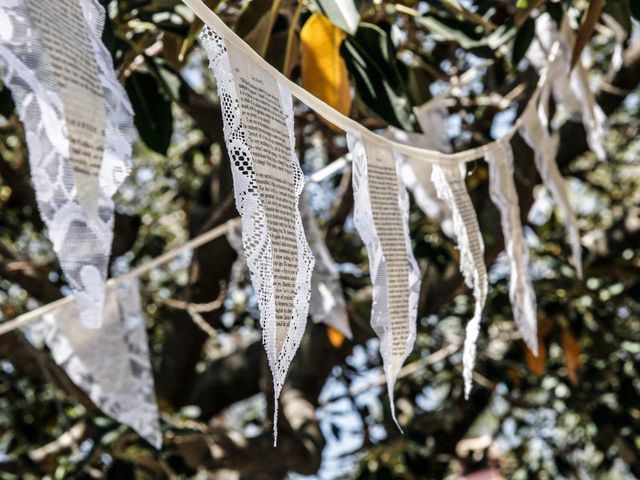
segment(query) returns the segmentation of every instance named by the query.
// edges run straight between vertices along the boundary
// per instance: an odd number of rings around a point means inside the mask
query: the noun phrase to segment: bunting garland
[[[277,440],[278,401],[291,361],[301,342],[308,314],[351,338],[349,318],[337,268],[303,192],[304,179],[295,150],[293,94],[321,114],[330,123],[344,129],[353,163],[354,223],[368,253],[373,295],[371,324],[379,340],[392,414],[397,424],[392,390],[400,369],[414,346],[421,278],[409,235],[409,188],[423,213],[441,222],[443,230],[458,242],[461,272],[475,299],[473,315],[466,327],[463,359],[464,395],[469,397],[481,320],[488,289],[483,240],[474,206],[465,185],[466,163],[484,157],[489,165],[489,195],[498,209],[510,267],[509,294],[515,321],[529,349],[537,353],[536,300],[528,267],[529,255],[521,224],[510,139],[518,131],[533,150],[536,168],[563,216],[571,247],[571,263],[582,278],[580,234],[556,160],[557,148],[550,130],[548,101],[551,94],[572,113],[581,112],[591,150],[602,160],[607,157],[603,145],[607,119],[597,105],[581,63],[570,73],[569,55],[574,39],[566,21],[559,28],[542,14],[537,21],[539,51],[529,52],[531,62],[539,68],[542,77],[524,112],[505,136],[485,146],[453,154],[446,129],[447,109],[439,97],[414,112],[424,133],[405,132],[390,127],[382,138],[320,101],[273,69],[236,37],[200,0],[184,0],[206,23],[200,37],[216,79],[242,232],[227,224],[228,239],[248,268],[259,306],[263,341],[273,378],[274,398],[274,436]],[[116,77],[109,54],[101,41],[105,12],[96,0],[0,0],[0,77],[11,90],[25,129],[38,206],[75,298],[42,316],[39,328],[56,361],[105,413],[135,429],[157,448],[161,439],[137,276],[141,271],[105,290],[115,208],[111,198],[130,170],[132,108]]]
[[[58,0],[54,2],[33,0],[0,0],[0,18],[4,19],[0,34],[0,77],[11,90],[20,118],[24,124],[32,176],[38,206],[64,273],[77,299],[82,321],[85,326],[97,327],[100,323],[109,255],[111,250],[114,206],[111,198],[130,170],[132,126],[132,110],[128,99],[114,72],[110,55],[101,41],[105,12],[96,0]]]

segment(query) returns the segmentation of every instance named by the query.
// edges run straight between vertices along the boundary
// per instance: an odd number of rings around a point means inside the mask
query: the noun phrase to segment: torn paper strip
[[[38,206],[64,273],[77,299],[83,325],[96,327],[100,324],[105,283],[112,240],[114,206],[111,198],[130,170],[132,123],[132,111],[129,101],[114,72],[111,57],[101,41],[105,12],[96,0],[1,0],[0,5],[0,77],[12,92],[19,116],[24,124],[32,177]]]
[[[373,285],[373,300],[371,316],[371,325],[380,340],[380,348],[394,420],[395,416],[393,389],[399,371],[413,347],[416,335],[416,321],[420,284],[420,272],[413,254],[408,223],[409,208],[407,192],[399,181],[400,170],[392,150],[384,144],[374,144],[348,132],[347,139],[353,162],[354,218],[355,226],[367,249],[369,260],[371,280]]]

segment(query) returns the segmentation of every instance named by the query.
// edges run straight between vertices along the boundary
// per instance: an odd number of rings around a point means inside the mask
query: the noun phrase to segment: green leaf
[[[3,85],[0,89],[0,114],[6,118],[11,116],[15,110],[15,104],[12,97],[10,90]]]
[[[634,0],[630,2],[630,10],[632,15],[635,19],[640,21],[640,3],[636,0]]]
[[[405,75],[406,79],[407,89],[413,105],[421,105],[431,99],[431,95],[428,87],[431,82],[431,78],[426,74],[424,70],[413,66],[407,66]]]
[[[171,107],[171,102],[163,92],[158,82],[154,76],[147,73],[136,72],[127,78],[125,86],[135,113],[134,122],[141,138],[150,149],[165,156],[170,144],[173,131],[173,117]]]
[[[436,40],[454,42],[475,55],[485,58],[494,58],[497,48],[511,39],[516,33],[515,29],[511,24],[506,24],[499,27],[488,36],[478,33],[476,25],[449,17],[423,16],[415,19],[418,24],[423,26],[431,32]]]
[[[625,30],[630,35],[632,27],[631,18],[631,8],[629,0],[608,0],[605,4],[603,11],[615,19]],[[639,3],[638,0],[631,2],[635,4]]]
[[[158,81],[159,86],[164,94],[174,102],[185,103],[188,99],[189,88],[181,76],[165,59],[158,57],[153,57],[146,55],[144,57],[147,65]]]
[[[535,35],[535,22],[530,16],[522,25],[519,29],[514,41],[512,52],[512,64],[516,67],[525,55]]]
[[[352,35],[357,31],[361,16],[357,4],[352,0],[313,0],[313,2],[322,13],[335,25],[344,31]]]
[[[415,130],[416,126],[411,107],[412,107],[404,80],[398,68],[394,50],[390,40],[385,31],[376,25],[363,23],[358,29],[355,36],[347,36],[343,42],[340,50],[355,85],[357,93],[368,109],[390,124],[409,131]]]

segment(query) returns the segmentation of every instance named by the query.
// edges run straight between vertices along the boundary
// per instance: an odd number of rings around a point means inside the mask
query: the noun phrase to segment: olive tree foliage
[[[103,415],[24,329],[0,337],[0,478],[216,478],[222,471],[248,479],[277,479],[295,473],[333,478],[455,478],[475,472],[500,471],[506,478],[640,478],[640,275],[640,184],[638,131],[640,124],[640,43],[637,36],[638,3],[632,0],[582,1],[387,1],[206,0],[207,5],[273,65],[295,81],[301,81],[300,30],[314,12],[322,12],[345,33],[333,54],[346,63],[352,116],[372,130],[390,125],[419,132],[412,109],[459,80],[470,68],[481,67],[472,81],[453,90],[448,100],[452,148],[461,150],[489,142],[522,110],[538,78],[524,56],[534,36],[534,17],[548,11],[557,22],[570,10],[586,46],[582,51],[599,103],[609,120],[606,161],[600,163],[588,149],[580,119],[568,119],[558,130],[558,157],[583,234],[584,280],[579,280],[567,261],[569,253],[562,222],[553,210],[534,167],[533,154],[519,136],[513,138],[517,186],[531,257],[538,307],[540,352],[537,359],[526,349],[513,323],[498,214],[488,195],[488,168],[482,160],[468,166],[467,185],[479,216],[491,285],[479,341],[474,390],[464,401],[460,345],[474,304],[458,270],[458,251],[439,225],[411,205],[410,225],[413,246],[423,274],[416,346],[396,387],[397,411],[404,435],[393,424],[381,378],[381,362],[369,323],[371,292],[366,253],[352,223],[353,200],[348,169],[310,189],[313,205],[328,246],[339,266],[354,336],[351,342],[323,325],[310,321],[281,396],[279,445],[273,448],[271,379],[258,328],[259,314],[247,275],[231,270],[237,254],[222,237],[144,277],[142,291],[165,443],[158,452],[131,431]],[[139,138],[134,148],[134,171],[118,194],[111,274],[118,275],[237,215],[215,84],[197,37],[202,24],[177,0],[102,0],[110,16],[103,36],[134,107]],[[35,206],[22,127],[6,87],[0,91],[0,317],[3,321],[69,293]],[[345,137],[304,106],[296,104],[296,147],[305,172],[312,172],[346,153]],[[615,43],[612,30],[601,20],[612,16],[625,32],[623,64],[617,72],[610,69]],[[196,304],[210,304],[196,316],[184,307]]]

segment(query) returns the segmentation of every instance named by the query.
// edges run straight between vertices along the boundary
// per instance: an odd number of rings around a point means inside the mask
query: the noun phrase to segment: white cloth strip
[[[534,152],[534,162],[544,185],[548,189],[564,220],[572,252],[571,262],[576,270],[578,278],[582,278],[581,237],[576,217],[570,205],[564,181],[556,162],[557,148],[544,122],[546,116],[543,106],[539,109],[533,104],[529,104],[523,113],[524,124],[520,134]]]
[[[314,257],[305,236],[299,206],[299,199],[304,186],[304,178],[295,150],[295,141],[292,96],[288,89],[233,45],[227,45],[223,38],[206,26],[200,36],[215,76],[223,116],[224,138],[231,161],[236,207],[242,218],[242,239],[244,251],[259,309],[263,343],[273,377],[274,397],[274,446],[277,440],[278,401],[290,363],[301,342],[307,321]]]
[[[162,441],[146,332],[146,320],[141,303],[138,280],[130,278],[116,286],[112,285],[107,289],[102,324],[99,329],[88,328],[76,321],[79,315],[77,302],[71,302],[55,312],[46,314],[33,327],[34,336],[42,338],[49,348],[56,363],[64,369],[75,384],[88,395],[98,408],[121,423],[129,425],[156,448],[160,448]]]
[[[489,193],[500,214],[505,249],[510,265],[509,294],[515,322],[525,342],[532,352],[537,355],[537,323],[536,300],[529,271],[529,253],[522,229],[519,202],[514,179],[513,153],[509,142],[504,142],[490,152],[486,159],[489,166]]]
[[[438,151],[414,147],[389,140],[380,135],[374,133],[356,121],[342,114],[289,79],[267,62],[234,32],[211,10],[206,6],[202,0],[182,0],[203,22],[224,39],[227,45],[232,45],[244,54],[253,62],[268,73],[282,85],[287,87],[293,95],[327,120],[346,132],[357,133],[361,138],[369,143],[392,149],[407,156],[413,156],[432,163],[447,165],[457,164],[461,162],[470,162],[484,157],[491,148],[499,141],[511,139],[521,126],[521,118],[517,120],[509,131],[500,139],[485,145],[453,154],[446,154]],[[547,81],[546,71],[542,71],[537,86],[529,102],[536,101],[542,87]],[[549,56],[549,64],[555,59],[557,49],[554,45]]]
[[[447,203],[453,215],[453,227],[460,252],[460,268],[467,286],[473,289],[473,293],[476,300],[472,319],[467,323],[463,355],[463,371],[465,394],[467,399],[472,387],[472,377],[476,354],[476,344],[479,333],[481,318],[486,299],[488,288],[488,284],[486,268],[484,261],[484,244],[478,223],[478,219],[464,181],[465,172],[457,166],[445,166],[433,165],[432,179],[440,198]]]

